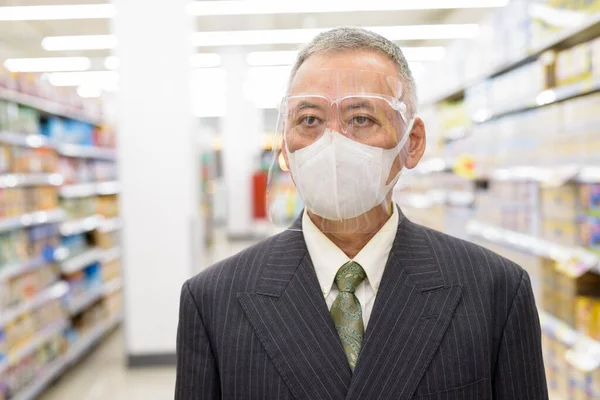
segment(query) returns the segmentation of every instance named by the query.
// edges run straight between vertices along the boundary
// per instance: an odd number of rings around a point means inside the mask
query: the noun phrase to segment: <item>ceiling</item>
[[[425,10],[303,14],[254,15],[248,16],[219,16],[197,17],[197,31],[271,29],[326,28],[344,25],[359,26],[387,26],[421,24],[462,23],[479,23],[494,9],[460,9],[458,10]],[[110,50],[48,52],[41,47],[42,38],[49,36],[101,35],[110,33],[110,20],[104,19],[92,20],[19,21],[0,21],[0,59],[15,58],[52,57],[70,56],[105,57],[110,55]],[[15,6],[48,5],[49,1],[39,0],[0,0],[0,6]],[[397,41],[400,46],[436,46],[449,44],[448,40],[429,40],[427,41]],[[297,45],[256,45],[247,47],[249,51],[286,50],[295,50]],[[100,0],[52,0],[51,5],[68,4],[96,4],[109,2]],[[219,48],[198,48],[197,52],[216,52]]]

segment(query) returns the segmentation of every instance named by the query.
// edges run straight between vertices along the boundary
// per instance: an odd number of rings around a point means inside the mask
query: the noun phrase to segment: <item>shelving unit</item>
[[[89,123],[93,125],[101,125],[103,121],[102,116],[89,114],[82,110],[78,109],[52,101],[40,98],[23,93],[3,88],[0,88],[0,99],[30,107],[44,113]]]
[[[463,98],[466,89],[484,80],[497,77],[535,60],[549,50],[560,50],[572,47],[578,44],[588,41],[597,37],[600,29],[600,15],[591,15],[587,22],[579,26],[560,34],[555,38],[523,58],[508,62],[490,71],[485,71],[478,77],[468,82],[459,83],[456,88],[452,89],[423,101],[422,104],[426,106],[450,100],[450,101]]]
[[[89,183],[76,184],[63,186],[60,191],[61,198],[77,198],[88,197],[96,195],[111,195],[118,194],[120,190],[119,182],[114,181],[107,181],[109,182]]]
[[[47,265],[47,262],[41,256],[24,262],[10,264],[12,265],[4,266],[0,272],[0,282],[2,282],[12,278],[18,275],[33,271]]]
[[[40,292],[32,298],[16,306],[3,310],[0,316],[0,326],[3,326],[17,317],[25,313],[29,312],[50,301],[51,300],[60,299],[68,293],[69,289],[68,285],[64,281],[60,281]]]
[[[116,278],[107,283],[91,289],[85,294],[75,298],[71,299],[68,309],[71,315],[76,315],[90,306],[102,298],[113,293],[122,288],[122,282],[120,278]]]
[[[419,166],[404,175],[395,197],[409,218],[431,227],[488,247],[522,265],[530,275],[538,306],[544,339],[544,352],[551,399],[600,399],[600,324],[597,286],[600,273],[600,246],[598,233],[600,228],[600,107],[600,15],[597,2],[566,5],[546,2],[543,6],[559,14],[566,9],[581,16],[590,13],[584,23],[549,40],[541,40],[543,34],[549,34],[551,22],[532,21],[530,3],[517,0],[481,23],[481,29],[492,33],[448,47],[444,60],[429,70],[430,79],[420,82],[420,114],[428,128],[428,152]],[[469,200],[460,204],[450,198]],[[534,48],[525,54],[522,49]],[[468,194],[455,196],[465,190]]]
[[[110,148],[59,142],[48,137],[64,137],[41,129],[38,134],[32,134],[31,124],[23,135],[19,128],[4,129],[0,120],[0,144],[18,156],[37,157],[54,157],[54,164],[44,164],[42,169],[37,165],[23,164],[4,171],[54,171],[49,165],[61,170],[48,173],[0,173],[0,190],[19,190],[29,199],[37,199],[38,189],[55,188],[57,208],[40,210],[12,217],[0,218],[0,234],[15,235],[17,231],[27,240],[49,237],[62,243],[30,246],[37,253],[0,265],[0,292],[24,279],[27,274],[42,274],[53,279],[53,283],[30,297],[16,298],[10,307],[0,304],[0,341],[7,336],[1,332],[11,328],[9,322],[21,324],[22,319],[38,325],[36,334],[18,339],[19,347],[0,346],[6,353],[0,353],[0,380],[18,382],[20,378],[7,376],[16,374],[22,363],[31,363],[32,358],[40,348],[61,337],[70,343],[65,352],[49,364],[39,366],[40,374],[28,384],[11,394],[13,399],[34,399],[49,385],[88,352],[122,320],[122,313],[114,314],[121,302],[120,293],[123,283],[120,273],[120,249],[117,236],[122,221],[110,211],[110,219],[100,214],[107,209],[106,205],[85,217],[71,202],[86,198],[113,196],[120,192],[120,185],[111,169],[107,169],[106,164],[116,162],[116,150]],[[102,118],[73,107],[0,88],[0,99],[32,108],[49,120],[58,117],[87,123],[95,126],[93,142],[97,143]],[[79,180],[81,174],[66,173],[62,168],[72,165],[83,166],[95,176],[96,182],[79,184],[64,184]],[[44,307],[54,312],[57,307],[65,316],[43,324],[33,312]],[[82,331],[81,321],[94,321],[88,317],[100,315],[98,309],[109,318]],[[106,250],[95,245],[95,239],[107,234],[116,243]],[[68,241],[75,237],[85,237],[89,246],[74,246]],[[80,279],[90,279],[89,268],[95,268],[94,280],[111,279],[89,285]],[[35,363],[41,362],[45,357],[34,357]],[[106,278],[102,272],[106,268],[111,269]],[[104,238],[104,246],[111,242]],[[68,249],[84,249],[77,252]],[[81,143],[92,143],[90,139]],[[100,144],[110,143],[105,140]]]
[[[512,231],[476,221],[469,221],[466,226],[466,231],[470,235],[493,243],[512,248],[525,253],[554,260],[562,264],[569,275],[580,276],[584,273],[589,271],[600,273],[600,258],[593,253],[582,248],[576,247],[568,247],[553,243],[547,241],[533,236]]]
[[[37,225],[54,223],[63,221],[65,218],[65,214],[63,210],[59,209],[47,211],[40,211],[32,213],[24,214],[20,216],[2,219],[0,221],[0,232],[4,232],[16,229],[29,227]]]
[[[91,158],[95,159],[116,160],[116,154],[114,150],[110,149],[101,148],[90,146],[85,146],[70,144],[60,144],[56,146],[58,153],[64,156],[78,158]]]

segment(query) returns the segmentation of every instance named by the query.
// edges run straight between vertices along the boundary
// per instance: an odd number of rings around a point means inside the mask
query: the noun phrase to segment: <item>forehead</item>
[[[322,94],[331,97],[336,97],[352,93],[374,93],[397,97],[401,95],[402,90],[395,63],[385,55],[375,51],[347,51],[312,55],[301,65],[293,79],[290,83],[289,94],[312,93]]]

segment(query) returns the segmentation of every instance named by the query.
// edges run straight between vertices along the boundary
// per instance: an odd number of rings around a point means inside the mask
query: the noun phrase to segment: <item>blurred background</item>
[[[0,399],[172,399],[180,285],[208,265],[282,229],[267,222],[265,193],[278,105],[298,47],[323,30],[344,25],[361,26],[378,32],[402,46],[418,83],[421,115],[429,132],[426,156],[418,168],[404,173],[393,195],[408,216],[417,222],[488,247],[521,264],[532,276],[542,324],[547,374],[553,400],[600,399],[600,0],[562,0],[279,1],[99,0],[4,0],[0,2],[0,272]],[[303,207],[300,201],[283,195],[278,217],[291,221]],[[280,190],[292,184],[288,175],[281,174]]]

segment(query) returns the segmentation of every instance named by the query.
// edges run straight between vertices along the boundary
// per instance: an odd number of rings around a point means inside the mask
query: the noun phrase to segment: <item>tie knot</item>
[[[343,265],[338,271],[335,278],[336,283],[340,292],[347,292],[354,293],[358,285],[366,278],[366,274],[364,270],[361,265],[355,262],[351,261]]]

